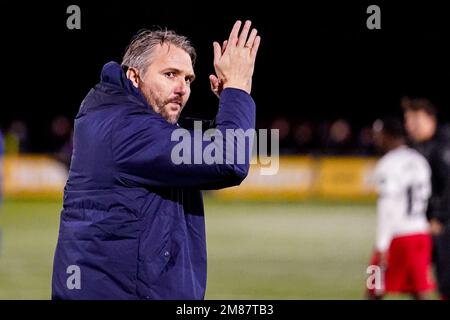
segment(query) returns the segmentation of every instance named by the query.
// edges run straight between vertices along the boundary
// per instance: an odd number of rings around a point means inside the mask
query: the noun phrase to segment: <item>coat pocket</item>
[[[139,241],[138,270],[137,278],[140,286],[144,288],[150,288],[170,267],[170,263],[172,259],[172,246],[173,248],[172,229],[173,221],[174,217],[167,214],[156,214],[151,217],[149,217],[147,226],[143,232]]]

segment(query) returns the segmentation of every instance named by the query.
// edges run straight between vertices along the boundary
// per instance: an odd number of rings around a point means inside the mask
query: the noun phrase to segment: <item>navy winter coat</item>
[[[110,61],[102,70],[101,81],[86,96],[75,119],[74,146],[69,176],[65,189],[58,241],[55,254],[52,284],[52,299],[204,299],[206,283],[206,250],[204,212],[201,190],[222,188],[237,185],[246,177],[249,169],[249,158],[242,164],[204,164],[174,164],[171,160],[172,149],[180,141],[171,141],[172,132],[181,127],[169,123],[150,107],[141,93],[126,77],[120,65]],[[255,105],[250,95],[239,89],[226,88],[221,95],[219,109],[215,122],[216,128],[225,134],[225,129],[253,129],[255,120]],[[245,142],[245,149],[251,148],[251,143]],[[202,149],[212,142],[203,142]],[[234,153],[238,143],[234,141]]]

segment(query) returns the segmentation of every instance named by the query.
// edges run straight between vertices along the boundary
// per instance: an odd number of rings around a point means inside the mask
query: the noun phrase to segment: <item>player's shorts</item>
[[[435,285],[432,279],[431,263],[432,243],[430,235],[426,234],[414,234],[411,235],[395,237],[392,241],[388,250],[387,263],[387,267],[384,273],[384,293],[417,293],[426,292],[434,289]],[[379,253],[375,252],[371,260],[371,265],[379,265]]]

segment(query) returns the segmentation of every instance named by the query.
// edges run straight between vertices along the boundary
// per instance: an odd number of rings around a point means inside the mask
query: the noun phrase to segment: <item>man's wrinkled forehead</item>
[[[172,68],[183,71],[186,73],[194,73],[191,58],[187,52],[180,48],[172,44],[165,43],[157,46],[154,51],[150,57],[151,62],[150,66],[153,65],[160,69],[168,68]]]

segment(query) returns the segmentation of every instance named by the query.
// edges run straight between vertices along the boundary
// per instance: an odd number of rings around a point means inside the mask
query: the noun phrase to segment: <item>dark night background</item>
[[[131,38],[139,29],[155,26],[167,27],[189,37],[197,50],[196,80],[193,85],[191,98],[183,114],[212,119],[217,109],[217,100],[209,90],[208,75],[213,72],[212,59],[212,41],[226,39],[235,20],[251,19],[262,37],[262,42],[257,60],[252,94],[257,104],[258,123],[263,127],[277,116],[315,121],[346,118],[355,126],[370,124],[376,117],[399,111],[399,102],[402,95],[424,96],[430,98],[439,108],[441,120],[450,120],[448,50],[449,29],[448,14],[443,5],[434,5],[424,1],[418,3],[398,2],[394,5],[375,1],[367,2],[330,1],[311,4],[275,1],[259,2],[232,1],[210,2],[137,1],[101,2],[74,0],[2,4],[3,74],[4,78],[0,125],[4,130],[13,119],[23,119],[29,128],[31,151],[44,150],[48,128],[53,117],[62,114],[73,119],[83,98],[90,88],[97,83],[103,64],[111,60],[120,61],[125,49]],[[67,30],[66,25],[66,7],[75,3],[81,7],[81,30]],[[366,7],[375,3],[381,7],[381,30],[367,30],[366,25]]]

